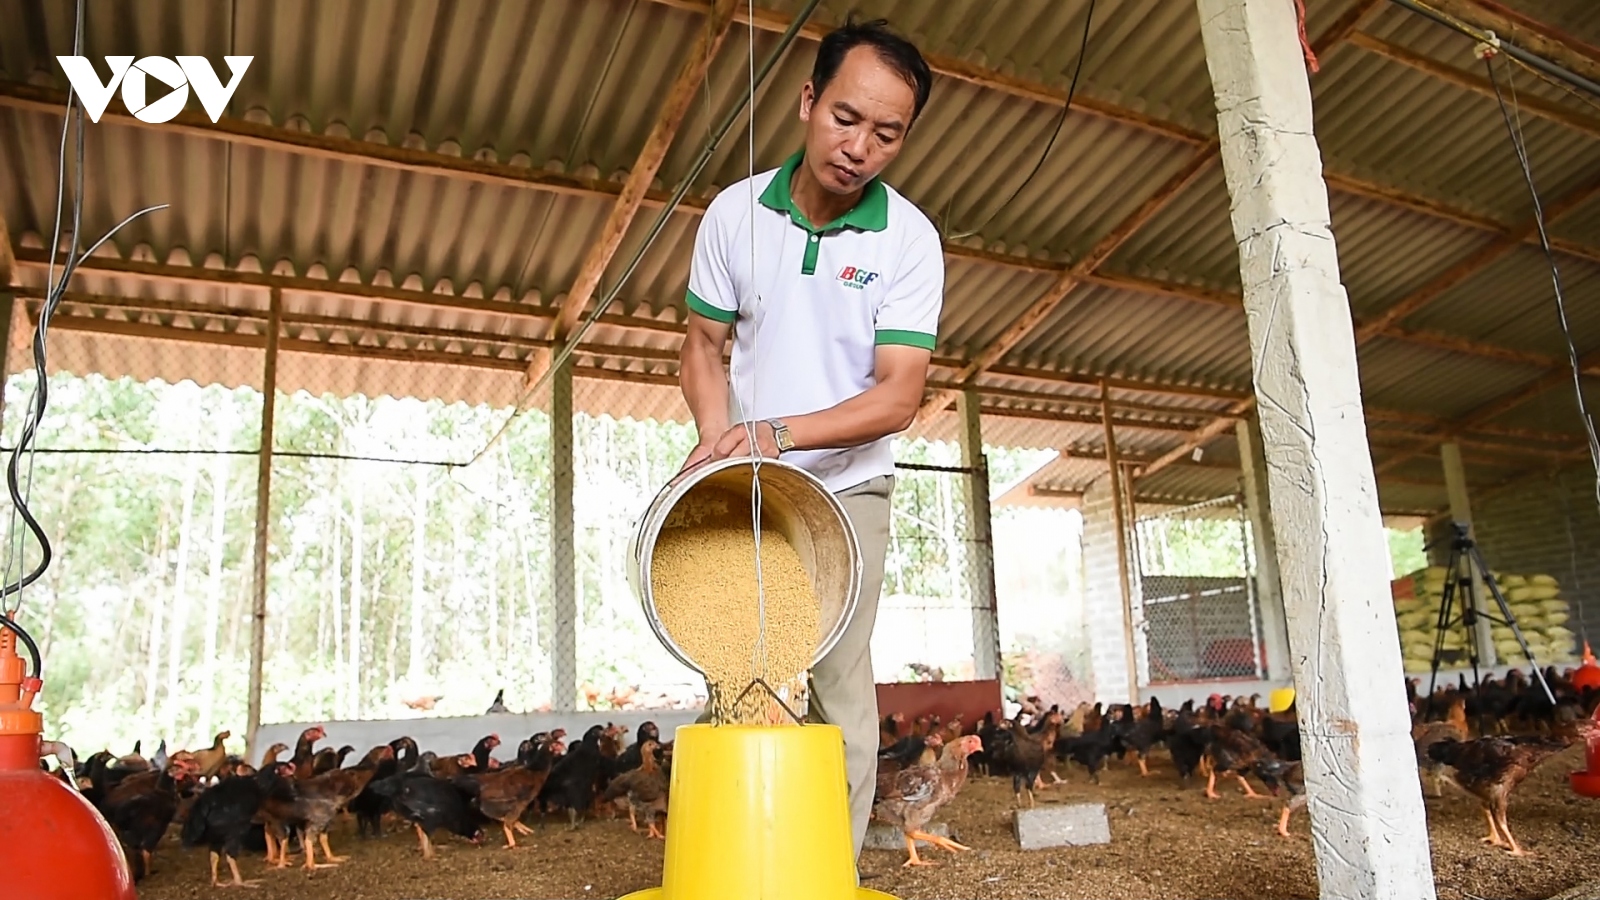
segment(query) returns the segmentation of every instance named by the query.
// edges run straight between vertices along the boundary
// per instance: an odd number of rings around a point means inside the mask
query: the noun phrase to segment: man
[[[858,534],[864,559],[859,609],[838,644],[811,672],[810,718],[840,726],[845,741],[854,847],[859,857],[870,815],[875,784],[879,724],[869,646],[883,578],[893,484],[892,437],[910,426],[922,399],[942,301],[944,274],[940,235],[918,208],[876,177],[896,157],[931,88],[931,72],[914,46],[876,21],[847,24],[822,38],[810,80],[801,89],[799,117],[805,128],[804,148],[779,167],[727,187],[710,203],[696,237],[687,301],[691,314],[680,357],[681,390],[696,422],[700,441],[683,468],[749,452],[749,422],[762,455],[794,463],[816,475],[839,497]],[[733,397],[721,355],[731,332]]]

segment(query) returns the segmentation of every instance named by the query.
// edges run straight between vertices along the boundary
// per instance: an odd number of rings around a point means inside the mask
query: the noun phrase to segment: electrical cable
[[[63,120],[58,166],[57,210],[47,275],[47,291],[40,307],[32,345],[34,360],[35,386],[19,440],[11,453],[6,472],[7,489],[13,505],[7,537],[7,554],[0,596],[0,608],[7,611],[6,624],[22,634],[13,621],[21,607],[22,591],[43,576],[54,556],[47,533],[29,508],[36,452],[34,441],[48,401],[47,339],[49,322],[65,297],[66,289],[81,260],[89,256],[131,221],[152,211],[168,207],[166,203],[144,208],[123,219],[86,249],[79,251],[84,191],[84,136],[82,106],[74,91],[69,89]],[[74,189],[70,248],[63,263],[59,279],[55,279],[55,260],[60,247],[63,194],[65,190],[66,142],[68,129],[76,123]],[[38,565],[13,581],[13,569],[25,570],[26,536],[30,532],[39,543],[41,554]],[[77,0],[74,45],[75,54],[81,51],[84,22],[84,0]],[[28,463],[26,477],[21,472],[22,457],[26,452]],[[15,600],[8,608],[3,599],[15,595]],[[20,518],[26,533],[16,525]]]
[[[1078,57],[1063,106],[1058,116],[1051,136],[1030,173],[1013,191],[1009,197],[998,206],[976,227],[971,231],[960,234],[946,236],[945,240],[961,240],[978,234],[992,222],[994,218],[1010,204],[1033,179],[1041,169],[1059,136],[1069,111],[1086,57],[1095,7],[1095,0],[1090,0],[1083,30]]]
[[[29,655],[32,666],[31,677],[42,680],[42,657],[37,645],[31,635],[11,618],[5,615],[0,615],[0,627],[11,630],[24,645]]]
[[[1526,145],[1501,92],[1499,82],[1492,60],[1493,52],[1484,53],[1484,62],[1522,174],[1532,199],[1536,227],[1542,249],[1549,265],[1556,309],[1570,364],[1577,407],[1586,435],[1591,462],[1595,473],[1595,493],[1597,508],[1600,508],[1600,438],[1585,399],[1580,355],[1569,323],[1559,267],[1549,241],[1542,204],[1533,177]]]

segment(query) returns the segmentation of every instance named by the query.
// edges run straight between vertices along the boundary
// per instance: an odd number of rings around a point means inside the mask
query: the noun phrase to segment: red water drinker
[[[137,900],[131,873],[118,841],[107,822],[77,790],[40,769],[41,716],[31,706],[41,687],[38,652],[22,631],[7,620],[0,621],[0,878],[5,882],[4,896],[40,900]],[[21,635],[32,657],[33,673],[29,675],[15,648]]]

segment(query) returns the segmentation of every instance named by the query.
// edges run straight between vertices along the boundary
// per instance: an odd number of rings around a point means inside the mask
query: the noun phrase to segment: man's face
[[[907,81],[881,60],[874,49],[865,45],[851,49],[822,94],[818,97],[810,80],[802,88],[800,118],[806,124],[805,163],[819,183],[831,193],[848,194],[861,189],[899,154],[915,108],[915,94]]]

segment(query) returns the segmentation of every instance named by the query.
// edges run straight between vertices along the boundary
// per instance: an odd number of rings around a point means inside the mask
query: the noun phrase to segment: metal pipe
[[[1494,35],[1497,48],[1515,59],[1552,77],[1566,82],[1600,97],[1600,84],[1507,41],[1504,37]],[[1490,33],[1474,33],[1452,18],[1414,0],[1390,0],[1394,3],[1410,11],[1423,16],[1478,41],[1485,41]]]
[[[521,394],[517,404],[519,408],[545,384],[557,368],[565,364],[583,337],[628,281],[665,226],[675,209],[713,156],[717,147],[747,106],[753,104],[755,90],[762,84],[792,43],[821,0],[808,0],[782,35],[777,45],[757,70],[754,81],[740,102],[733,107],[715,129],[693,165],[658,214],[654,224],[622,273],[596,304],[592,311],[565,341],[543,374]],[[514,414],[467,465],[475,464],[502,436],[516,417]]]

